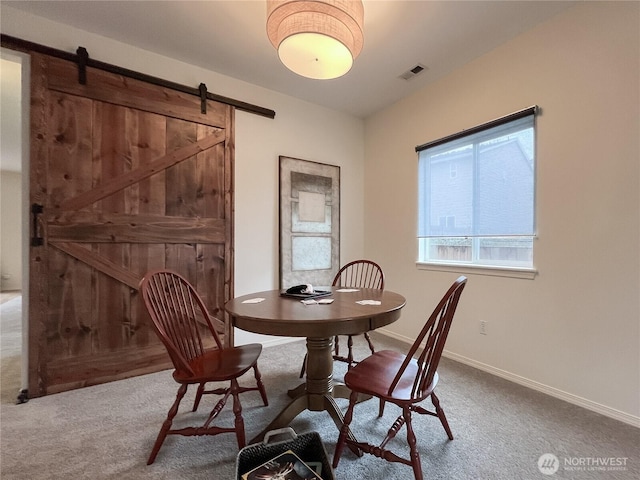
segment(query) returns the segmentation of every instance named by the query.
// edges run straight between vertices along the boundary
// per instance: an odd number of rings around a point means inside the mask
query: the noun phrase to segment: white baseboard
[[[629,414],[561,390],[494,367],[446,350],[443,350],[443,356],[445,357],[505,379],[551,396],[568,402],[636,427],[640,427],[640,417]],[[408,344],[413,344],[413,339],[387,331],[383,329],[378,329],[377,332]]]

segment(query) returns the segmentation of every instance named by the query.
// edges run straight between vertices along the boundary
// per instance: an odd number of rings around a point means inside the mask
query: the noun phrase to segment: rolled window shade
[[[419,157],[419,206],[418,237],[492,237],[533,236],[535,232],[535,154],[534,126],[536,107],[527,109],[465,131],[416,147]]]

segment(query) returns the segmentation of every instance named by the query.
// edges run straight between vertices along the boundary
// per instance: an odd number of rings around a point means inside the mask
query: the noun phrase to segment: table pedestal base
[[[328,412],[335,424],[338,430],[340,430],[344,421],[344,417],[334,398],[335,391],[333,395],[329,393],[321,395],[312,395],[304,393],[295,397],[271,422],[262,432],[252,439],[250,443],[254,443],[262,441],[266,433],[269,431],[286,427],[290,425],[295,418],[301,413],[307,410],[312,411],[324,411]],[[348,398],[349,392],[346,387],[342,386],[347,391],[343,394],[338,398]]]
[[[261,442],[268,431],[287,427],[301,413],[307,410],[312,411],[325,411],[329,413],[339,431],[343,426],[344,416],[334,398],[349,398],[351,391],[343,384],[333,384],[333,337],[329,338],[307,338],[307,375],[305,383],[289,391],[288,395],[293,399],[262,432],[252,439],[250,443]],[[361,457],[362,453],[357,449],[352,450]],[[355,437],[350,433],[350,438],[356,442]]]

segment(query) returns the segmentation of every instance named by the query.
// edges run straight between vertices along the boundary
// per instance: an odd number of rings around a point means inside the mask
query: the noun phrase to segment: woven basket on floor
[[[320,475],[323,480],[334,480],[333,470],[329,462],[327,453],[320,436],[316,431],[297,435],[291,427],[268,432],[263,442],[249,445],[240,450],[237,456],[236,469],[236,480],[241,480],[242,475],[250,471],[282,453],[291,450],[305,463],[322,462],[322,471]],[[275,435],[286,435],[289,439],[282,441],[270,441]]]

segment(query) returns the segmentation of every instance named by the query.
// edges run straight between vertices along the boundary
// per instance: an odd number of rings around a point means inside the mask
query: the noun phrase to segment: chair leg
[[[307,356],[307,354],[305,354],[299,378],[303,378],[306,370]]]
[[[412,425],[410,408],[406,407],[403,410],[403,414],[407,430],[407,441],[410,447],[410,459],[414,474],[416,480],[423,480],[423,476],[419,452],[417,448],[417,440]]]
[[[454,438],[445,415],[444,410],[440,407],[440,403],[438,398],[433,391],[431,397],[432,402],[436,410],[436,413],[442,424],[448,436],[449,440],[453,440]]]
[[[200,383],[197,391],[192,410],[194,413],[197,409],[201,400],[205,387],[205,383]]]
[[[347,363],[348,367],[346,368],[350,369],[352,366],[354,362],[353,357],[353,337],[352,335],[348,335],[348,348]]]
[[[334,354],[335,356],[339,356],[339,336],[337,335],[335,336],[334,337]]]
[[[342,427],[341,427],[339,436],[334,452],[333,464],[332,465],[334,469],[337,468],[340,459],[346,442],[347,437],[349,433],[349,426],[352,420],[353,413],[354,407],[357,401],[358,397],[358,393],[354,391],[350,395],[349,401],[349,405],[345,414]]]
[[[253,368],[254,372],[254,376],[256,380],[257,386],[265,406],[268,406],[268,400],[266,392],[265,387],[262,381],[261,375],[258,368],[256,364]]]
[[[245,431],[244,426],[244,421],[242,415],[242,408],[239,397],[239,387],[237,379],[231,379],[231,394],[233,398],[233,410],[235,417],[235,431],[237,439],[238,448],[241,449],[246,445]]]
[[[147,463],[148,466],[153,463],[171,427],[173,419],[177,413],[179,405],[187,390],[187,384],[181,384],[179,388],[174,402],[167,415],[167,417],[162,426],[152,450]]]
[[[375,349],[373,344],[367,331],[366,333],[365,331],[364,335],[369,347],[372,354],[375,353]]]

